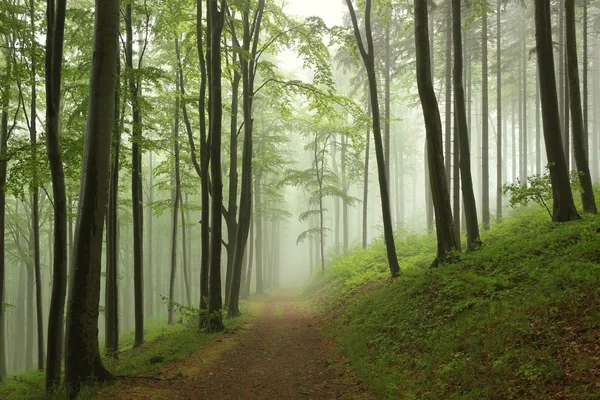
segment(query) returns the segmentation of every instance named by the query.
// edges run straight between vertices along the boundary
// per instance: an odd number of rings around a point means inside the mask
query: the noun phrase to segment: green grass
[[[402,276],[390,283],[383,242],[377,242],[366,249],[356,249],[346,257],[335,259],[323,275],[315,276],[305,289],[319,311],[335,314],[324,327],[326,333],[333,335],[362,379],[371,383],[379,399],[458,399],[559,398],[592,399],[600,396],[600,216],[584,216],[582,221],[561,224],[551,223],[543,210],[529,209],[515,212],[513,217],[483,234],[484,245],[479,251],[463,254],[459,262],[428,268],[435,255],[435,236],[409,236],[397,242]]]
[[[134,332],[130,331],[120,336],[120,349],[119,360],[115,361],[110,358],[104,358],[105,365],[113,375],[133,376],[160,370],[166,364],[184,359],[200,349],[214,343],[220,335],[213,335],[198,331],[195,322],[166,325],[166,317],[147,321],[144,332],[145,336],[144,344],[137,348],[133,349]],[[46,399],[57,400],[66,398],[65,393],[58,393],[50,397],[46,395],[44,388],[45,376],[44,372],[32,372],[8,377],[0,384],[0,399],[14,400],[31,399]],[[240,317],[224,320],[226,328],[225,333],[230,333],[236,329],[250,317],[247,308]],[[93,387],[85,387],[78,398],[83,399],[90,398],[97,390]],[[150,360],[157,357],[161,357],[161,361],[150,364]]]

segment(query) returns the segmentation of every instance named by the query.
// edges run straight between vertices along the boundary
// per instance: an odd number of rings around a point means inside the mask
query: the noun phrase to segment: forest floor
[[[203,348],[193,355],[181,361],[165,365],[160,371],[140,377],[119,380],[118,384],[100,389],[95,397],[101,399],[230,399],[234,400],[275,399],[366,399],[374,397],[364,385],[359,383],[343,357],[338,353],[333,340],[322,335],[319,329],[321,321],[304,303],[288,292],[280,291],[269,295],[261,296],[250,303],[251,318],[232,332],[223,334],[212,344]]]

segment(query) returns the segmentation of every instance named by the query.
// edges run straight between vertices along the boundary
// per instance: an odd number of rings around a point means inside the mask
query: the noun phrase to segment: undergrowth
[[[478,251],[462,254],[460,261],[433,269],[428,267],[435,256],[435,235],[409,236],[397,242],[401,276],[390,283],[383,242],[377,242],[365,249],[356,249],[347,256],[335,259],[324,274],[313,277],[305,289],[319,311],[330,316],[324,330],[333,336],[362,379],[371,383],[379,399],[459,399],[561,398],[592,399],[600,396],[600,217],[585,215],[581,221],[558,224],[549,222],[543,210],[538,208],[516,211],[511,218],[483,234],[484,246]]]
[[[197,327],[197,320],[193,319],[172,325],[166,325],[166,317],[147,321],[144,328],[145,342],[137,348],[133,348],[134,332],[130,331],[121,335],[119,345],[120,349],[118,361],[108,357],[104,357],[104,365],[114,376],[135,376],[159,370],[169,363],[185,359],[199,350],[215,342],[220,336],[199,331]],[[66,399],[66,393],[60,392],[49,397],[45,392],[45,372],[31,372],[7,377],[0,384],[0,399],[29,400],[43,399],[58,400]],[[240,317],[229,319],[224,319],[225,327],[225,333],[233,331],[249,318],[249,314],[246,308]],[[86,386],[80,393],[78,399],[83,400],[91,398],[96,394],[97,388],[93,386]]]

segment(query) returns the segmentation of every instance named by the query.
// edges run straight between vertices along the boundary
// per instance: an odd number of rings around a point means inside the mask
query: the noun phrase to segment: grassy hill
[[[463,254],[459,262],[428,268],[435,255],[435,236],[409,236],[397,241],[402,276],[390,283],[383,242],[376,242],[366,249],[358,248],[345,257],[335,259],[324,274],[313,277],[305,291],[319,311],[329,316],[325,331],[333,336],[361,378],[371,383],[379,399],[459,399],[562,398],[585,399],[600,398],[600,216],[585,216],[581,221],[559,224],[551,223],[544,210],[527,209],[515,212],[511,218],[483,234],[484,245],[479,251]]]

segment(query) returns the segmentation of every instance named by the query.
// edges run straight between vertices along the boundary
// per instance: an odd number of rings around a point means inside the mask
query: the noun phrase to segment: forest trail
[[[234,333],[220,335],[215,344],[201,350],[187,359],[178,363],[167,365],[160,371],[152,375],[163,380],[135,379],[123,381],[119,384],[116,395],[103,394],[101,398],[128,399],[207,399],[240,400],[329,399],[369,399],[374,397],[357,380],[337,351],[332,339],[323,337],[319,331],[320,319],[292,294],[281,291],[250,302],[252,318]]]

